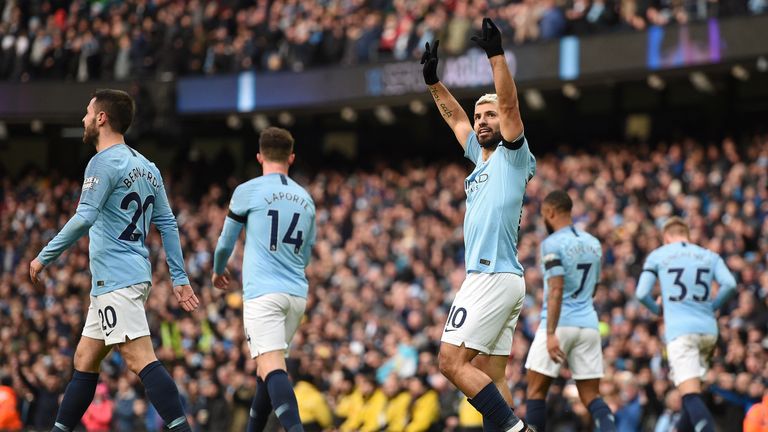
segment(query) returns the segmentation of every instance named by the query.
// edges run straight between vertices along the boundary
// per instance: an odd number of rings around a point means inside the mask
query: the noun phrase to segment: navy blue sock
[[[528,399],[526,403],[526,422],[536,428],[538,432],[544,432],[546,424],[546,407],[545,400],[541,399]]]
[[[679,419],[675,426],[676,432],[693,432],[693,425],[692,425],[688,414],[686,410],[685,411],[685,406],[682,406]]]
[[[616,432],[616,427],[614,417],[610,409],[601,397],[597,397],[589,404],[588,409],[591,414],[596,427],[596,432]]]
[[[175,383],[167,371],[160,362],[156,360],[146,366],[139,374],[145,388],[146,394],[169,430],[174,431],[189,431],[191,430],[186,418],[182,405],[179,393]]]
[[[249,419],[247,427],[247,432],[262,432],[266,425],[270,414],[272,410],[272,406],[266,384],[261,378],[257,378],[257,390],[252,402]]]
[[[268,392],[277,417],[280,423],[287,432],[303,432],[303,427],[299,415],[297,400],[287,373],[285,370],[274,370],[267,375],[265,381]]]
[[[66,388],[63,399],[59,408],[54,427],[51,432],[68,432],[73,430],[77,425],[94,398],[96,388],[98,380],[98,373],[82,372],[75,370],[71,379]]]
[[[693,426],[693,429],[699,432],[714,432],[714,421],[710,412],[701,398],[699,393],[693,393],[683,396],[683,405],[689,417],[690,422]]]
[[[490,423],[503,431],[509,431],[518,432],[524,430],[524,424],[514,413],[508,405],[492,381],[486,386],[472,399],[468,399],[469,403],[479,411],[483,415],[484,421],[484,428],[485,430],[486,419],[490,420]]]

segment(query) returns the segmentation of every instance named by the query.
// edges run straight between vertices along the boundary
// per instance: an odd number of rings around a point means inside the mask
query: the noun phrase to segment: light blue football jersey
[[[735,291],[736,281],[723,260],[719,255],[699,246],[685,242],[678,242],[665,245],[655,250],[646,258],[637,288],[636,295],[642,303],[655,313],[659,314],[659,308],[650,294],[657,279],[660,283],[666,332],[665,339],[669,342],[680,336],[688,334],[718,334],[717,323],[714,316],[714,311],[720,308]],[[719,288],[716,298],[712,299],[711,288],[713,279],[718,282]]]
[[[81,195],[76,214],[38,256],[42,263],[47,264],[53,260],[87,231],[89,235],[89,252],[92,281],[91,295],[96,296],[138,283],[152,281],[149,254],[144,241],[153,222],[161,233],[174,286],[190,284],[184,268],[177,223],[169,204],[160,172],[155,165],[138,152],[125,144],[118,144],[99,152],[91,158],[87,166]]]
[[[474,131],[467,138],[465,156],[477,166],[465,181],[465,191],[467,195],[464,223],[465,251],[465,266],[468,273],[493,273],[508,272],[523,276],[523,269],[518,259],[517,247],[519,226],[521,221],[523,200],[527,184],[535,173],[535,158],[529,149],[527,139],[523,136],[517,139],[509,149],[500,143],[487,161],[482,161],[482,149]]]
[[[598,240],[588,233],[576,229],[573,225],[564,227],[548,236],[541,244],[541,261],[544,283],[544,300],[540,326],[546,329],[547,301],[549,297],[549,288],[548,279],[557,276],[564,276],[563,294],[560,317],[558,323],[558,327],[565,327],[598,328],[598,318],[592,300],[596,285],[600,278],[602,249]]]
[[[256,178],[237,186],[230,203],[230,209],[214,257],[214,273],[222,274],[240,232],[244,225],[246,232],[243,265],[243,279],[244,299],[252,299],[269,293],[283,293],[306,298],[308,290],[308,282],[304,271],[311,257],[311,249],[315,242],[315,205],[309,193],[301,186],[286,175],[274,173]]]

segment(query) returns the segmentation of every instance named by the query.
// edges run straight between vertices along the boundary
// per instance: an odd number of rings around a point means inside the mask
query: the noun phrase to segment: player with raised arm
[[[198,307],[199,302],[190,285],[184,268],[177,223],[170,207],[160,172],[154,164],[124,142],[124,135],[132,122],[135,110],[132,98],[126,92],[115,90],[97,90],[88,105],[83,122],[85,128],[83,143],[95,146],[97,152],[88,163],[79,203],[75,214],[30,264],[30,278],[37,284],[41,270],[88,232],[90,265],[92,276],[91,300],[81,338],[74,356],[74,373],[61,402],[53,431],[66,432],[74,430],[94,397],[101,361],[115,347],[119,350],[129,369],[141,378],[149,398],[164,421],[168,431],[190,431],[175,382],[155,356],[144,308],[152,283],[151,266],[145,241],[151,222],[160,230],[173,284],[174,295],[184,310],[191,311]]]
[[[535,160],[524,137],[515,84],[504,56],[500,31],[490,19],[484,18],[481,36],[471,38],[486,52],[492,68],[496,94],[483,95],[475,104],[474,127],[459,104],[437,77],[437,40],[431,48],[428,43],[422,59],[424,78],[436,105],[475,168],[464,182],[467,196],[464,224],[466,278],[453,302],[441,340],[439,366],[442,373],[468,397],[470,402],[483,416],[485,430],[518,431],[533,430],[512,411],[513,399],[505,379],[505,370],[512,347],[512,338],[525,295],[522,267],[517,258],[518,231],[526,185],[535,173]]]
[[[603,361],[597,314],[592,299],[600,275],[602,251],[599,241],[588,233],[574,228],[571,213],[573,202],[566,192],[558,190],[548,194],[542,203],[541,214],[549,235],[541,244],[541,261],[544,283],[544,302],[539,326],[529,351],[526,363],[527,399],[526,420],[540,432],[544,431],[547,417],[545,401],[552,379],[558,377],[562,363],[567,360],[578,389],[580,399],[590,412],[599,432],[615,431],[616,427],[611,410],[599,395],[599,386],[603,373]]]
[[[680,217],[671,217],[662,228],[664,245],[653,251],[646,259],[637,285],[636,296],[649,310],[658,315],[662,311],[651,294],[657,278],[660,284],[665,328],[665,338],[672,379],[682,395],[683,403],[683,413],[676,427],[677,431],[715,432],[715,425],[712,416],[701,397],[701,380],[708,368],[708,363],[717,340],[718,328],[714,313],[735,293],[736,281],[723,260],[718,254],[691,243],[688,225]],[[713,279],[720,285],[715,299],[710,295]]]
[[[253,400],[247,432],[261,432],[273,408],[279,421],[287,432],[303,431],[295,394],[287,373],[285,358],[287,348],[297,329],[305,310],[308,287],[305,269],[309,262],[315,238],[315,205],[307,191],[288,176],[288,168],[295,160],[293,136],[285,129],[269,127],[260,134],[257,158],[263,169],[263,175],[243,183],[235,189],[214,256],[213,283],[216,288],[227,289],[231,278],[225,267],[243,227],[246,231],[243,264],[244,316],[245,333],[252,357],[257,360],[258,388]]]

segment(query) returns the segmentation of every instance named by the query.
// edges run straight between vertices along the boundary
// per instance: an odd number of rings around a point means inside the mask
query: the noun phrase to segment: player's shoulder
[[[307,199],[310,201],[312,201],[311,195],[310,194],[306,187],[299,183],[294,179],[290,177],[288,177],[289,184],[293,186],[296,190],[296,192],[302,195]]]
[[[662,245],[651,251],[646,257],[646,261],[657,261],[670,254],[675,252],[676,249],[674,244],[665,244],[667,245]]]
[[[694,244],[688,244],[698,253],[704,254],[709,257],[712,261],[716,261],[722,257],[716,252],[702,246]]]
[[[123,144],[118,144],[96,153],[90,160],[86,169],[96,169],[109,172],[119,172],[127,166],[129,157],[131,155],[127,146]]]
[[[542,251],[553,251],[558,249],[564,244],[563,239],[563,235],[561,231],[557,231],[550,234],[542,241],[541,245]]]
[[[577,233],[578,231],[581,237],[582,236],[584,240],[583,241],[591,245],[592,246],[596,246],[594,245],[600,246],[600,240],[589,232],[582,230],[577,229]]]
[[[263,180],[262,182],[263,177],[256,177],[239,184],[234,191],[235,196],[241,195],[246,193],[250,193],[262,189],[263,185]]]

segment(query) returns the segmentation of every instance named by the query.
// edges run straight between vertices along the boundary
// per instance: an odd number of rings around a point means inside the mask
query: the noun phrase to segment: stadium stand
[[[679,416],[680,398],[672,386],[656,320],[632,297],[645,255],[659,244],[659,225],[668,215],[683,214],[692,226],[692,239],[722,255],[737,278],[739,292],[719,317],[720,338],[711,369],[706,378],[709,405],[722,431],[738,430],[751,406],[764,400],[768,370],[768,135],[756,135],[742,141],[702,142],[687,138],[647,146],[610,144],[588,151],[562,148],[555,152],[538,153],[538,174],[528,186],[521,231],[520,253],[529,293],[518,328],[507,374],[515,398],[524,401],[523,362],[537,324],[542,297],[537,245],[546,235],[537,211],[542,198],[553,188],[566,188],[576,199],[575,222],[597,236],[605,246],[603,276],[594,301],[600,317],[607,373],[601,389],[622,431],[663,430]],[[423,422],[436,430],[479,430],[475,413],[437,370],[436,349],[451,299],[464,277],[462,232],[465,167],[457,163],[399,164],[389,162],[374,170],[335,170],[319,167],[296,175],[309,189],[317,205],[318,241],[308,273],[311,287],[307,317],[292,346],[290,372],[297,383],[302,418],[318,431],[332,423],[344,430],[379,430],[383,421],[399,431],[396,425]],[[29,430],[49,430],[66,377],[88,303],[87,242],[86,238],[49,268],[45,286],[32,287],[27,274],[28,262],[75,210],[81,181],[29,170],[16,178],[4,174],[0,184],[0,329],[0,391],[15,395],[21,403],[17,414]],[[240,294],[219,292],[210,287],[211,256],[233,186],[243,179],[231,178],[196,191],[195,170],[179,169],[166,174],[169,193],[179,222],[187,268],[204,306],[191,316],[183,315],[173,299],[158,233],[148,238],[155,279],[147,310],[159,357],[170,369],[183,395],[197,431],[243,431],[256,381],[242,331]],[[112,407],[110,420],[91,418],[89,423],[105,422],[118,431],[159,430],[159,417],[144,400],[140,383],[128,372],[119,354],[113,354],[102,367],[100,403]],[[560,430],[582,430],[589,417],[566,373],[552,387],[549,417]],[[0,404],[0,421],[14,422],[13,411]],[[241,246],[235,251],[234,274],[239,273]],[[201,161],[198,170],[214,169]],[[518,415],[524,415],[525,404],[519,403]]]
[[[0,78],[18,81],[39,80],[125,80],[130,78],[232,73],[245,70],[298,70],[323,65],[348,65],[395,59],[419,58],[425,42],[441,38],[446,54],[453,55],[465,52],[470,35],[478,31],[483,16],[491,16],[516,44],[553,39],[563,36],[626,30],[643,30],[649,27],[736,15],[759,14],[768,11],[767,0],[566,0],[528,0],[517,2],[497,0],[394,0],[352,1],[330,0],[304,1],[294,0],[162,1],[2,0],[0,4]]]

